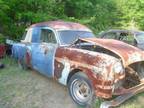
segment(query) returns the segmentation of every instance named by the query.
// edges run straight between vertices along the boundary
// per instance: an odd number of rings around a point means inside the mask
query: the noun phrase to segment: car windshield
[[[94,36],[95,35],[91,32],[85,31],[78,31],[66,30],[64,31],[60,31],[58,32],[59,34],[60,43],[63,45],[68,44],[72,44],[76,39],[81,38],[93,38]]]
[[[144,32],[136,34],[136,38],[139,44],[140,43],[144,43]]]

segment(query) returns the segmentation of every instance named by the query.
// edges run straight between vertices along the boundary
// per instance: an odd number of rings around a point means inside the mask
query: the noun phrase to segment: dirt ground
[[[73,102],[68,93],[68,89],[64,86],[60,84],[59,85],[56,81],[39,74],[38,72],[31,71],[33,72],[31,73],[37,80],[34,89],[38,91],[37,92],[35,96],[30,96],[29,94],[28,99],[33,99],[33,98],[37,100],[37,102],[40,102],[39,108],[78,108],[76,104]]]
[[[14,68],[9,67],[6,72],[5,68],[4,70],[0,70],[0,108],[78,108],[78,106],[73,102],[68,93],[68,91],[66,87],[60,84],[59,84],[55,81],[42,75],[37,72],[29,70],[30,71],[25,71]]]

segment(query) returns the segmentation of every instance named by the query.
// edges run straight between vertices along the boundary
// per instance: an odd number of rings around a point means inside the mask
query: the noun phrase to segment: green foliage
[[[0,44],[4,44],[5,42],[5,38],[1,33],[0,35]]]
[[[116,28],[120,28],[139,29],[144,30],[144,0],[0,0],[0,33],[3,33],[4,35],[12,37],[14,39],[20,39],[25,28],[34,23],[44,21],[55,20],[59,19],[67,21],[73,21],[81,23],[86,25],[92,29],[96,34],[100,31],[107,29]]]

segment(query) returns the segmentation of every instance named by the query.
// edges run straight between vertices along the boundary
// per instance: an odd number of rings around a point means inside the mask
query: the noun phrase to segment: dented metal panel
[[[141,50],[133,46],[127,44],[123,42],[112,39],[102,39],[92,38],[88,38],[86,39],[82,39],[80,40],[84,41],[98,45],[107,49],[117,54],[122,60],[125,67],[135,62],[144,61],[144,52]]]
[[[113,85],[114,81],[115,81],[113,72],[112,67],[112,65],[116,63],[119,60],[115,58],[114,57],[96,52],[87,51],[87,50],[84,51],[80,49],[73,48],[59,47],[56,52],[55,65],[56,69],[55,67],[55,75],[59,81],[66,85],[68,74],[74,69],[79,69],[87,74],[92,82],[95,89],[96,95],[104,98],[108,98],[111,97],[112,93]],[[123,73],[122,75],[118,75],[120,76],[124,75]]]
[[[144,92],[144,83],[142,83],[132,88],[128,89],[121,89],[121,91],[118,91],[122,94],[121,95],[110,101],[106,101],[101,104],[100,108],[108,108],[115,107],[121,104],[133,96],[139,93]]]

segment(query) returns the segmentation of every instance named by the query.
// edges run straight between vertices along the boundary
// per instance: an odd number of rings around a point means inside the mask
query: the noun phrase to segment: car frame
[[[18,64],[19,63],[23,69],[31,68],[39,72],[48,77],[52,78],[56,80],[60,83],[68,87],[70,95],[74,101],[81,106],[85,106],[92,103],[94,97],[97,97],[107,99],[111,99],[113,95],[119,96],[111,101],[105,102],[101,104],[101,108],[106,108],[113,107],[117,106],[134,95],[140,92],[144,91],[144,85],[142,81],[143,77],[143,71],[144,63],[143,65],[144,57],[144,53],[139,49],[123,42],[111,39],[101,39],[95,38],[91,30],[85,26],[77,23],[60,21],[50,21],[48,22],[44,22],[31,25],[30,27],[26,29],[26,33],[23,39],[20,43],[14,43],[12,47],[12,54],[14,58],[18,60]],[[128,77],[138,83],[129,86],[122,84],[127,84]],[[131,77],[136,75],[137,81]]]

